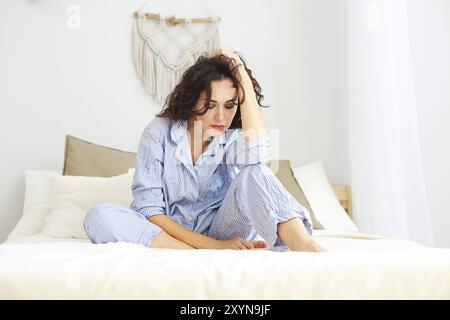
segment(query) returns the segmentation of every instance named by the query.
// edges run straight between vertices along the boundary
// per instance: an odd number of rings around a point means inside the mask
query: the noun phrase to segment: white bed
[[[7,299],[450,299],[450,250],[424,247],[413,242],[349,232],[341,233],[318,230],[314,234],[315,239],[330,251],[325,253],[279,252],[264,249],[250,250],[184,250],[147,248],[139,244],[121,243],[95,244],[83,239],[60,239],[42,235],[37,235],[6,242],[0,246],[0,299]]]
[[[87,209],[96,203],[107,201],[129,203],[132,173],[109,178],[64,176],[54,171],[27,171],[23,216],[6,241],[0,245],[0,299],[450,299],[450,249],[427,248],[411,241],[369,235],[353,230],[350,189],[344,186],[331,188],[321,168],[308,166],[318,172],[318,178],[312,178],[311,171],[305,171],[305,177],[300,177],[317,218],[327,228],[314,231],[313,236],[319,244],[330,251],[322,253],[282,252],[264,249],[250,250],[185,250],[148,248],[139,244],[124,243],[92,244],[82,229],[82,220]],[[314,188],[307,186],[309,180]]]

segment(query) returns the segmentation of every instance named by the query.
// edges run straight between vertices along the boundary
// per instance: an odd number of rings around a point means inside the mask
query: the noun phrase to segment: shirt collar
[[[172,140],[177,144],[181,143],[186,133],[187,127],[187,120],[174,120],[172,124],[170,131],[170,135]]]

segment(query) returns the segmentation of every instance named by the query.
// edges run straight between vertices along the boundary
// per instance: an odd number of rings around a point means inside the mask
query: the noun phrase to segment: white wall
[[[412,48],[419,116],[420,135],[424,160],[424,173],[432,219],[436,247],[450,247],[450,171],[449,167],[450,161],[450,114],[450,0],[408,0],[408,10],[410,26],[410,35]]]
[[[71,134],[97,143],[135,152],[142,130],[160,109],[145,92],[135,76],[131,56],[132,12],[145,1],[101,0],[94,1],[82,0],[1,0],[0,5],[0,132],[1,139],[0,179],[0,243],[4,240],[21,216],[24,191],[24,169],[61,170],[63,161],[64,135]],[[332,184],[349,184],[346,122],[345,9],[344,2],[332,0],[244,0],[209,1],[215,12],[222,17],[221,30],[222,46],[242,52],[260,83],[267,98],[263,101],[273,106],[263,112],[268,128],[281,128],[281,158],[289,158],[294,166],[317,159],[322,159]],[[196,0],[161,1],[151,0],[149,7],[164,15],[196,16],[204,11]],[[81,30],[66,29],[67,7],[74,4],[81,7]]]

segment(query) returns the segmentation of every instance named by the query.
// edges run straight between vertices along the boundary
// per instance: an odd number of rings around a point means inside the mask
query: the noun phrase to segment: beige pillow
[[[127,173],[129,168],[134,168],[136,160],[136,153],[124,151],[108,147],[95,144],[75,137],[70,135],[66,135],[63,174],[65,176],[85,176],[110,177]]]
[[[63,175],[82,176],[110,177],[125,173],[131,168],[135,168],[136,153],[123,151],[96,144],[68,135],[66,136],[65,159]],[[278,163],[274,162],[273,167],[271,160],[266,163],[290,194],[303,206],[308,209],[312,220],[314,229],[323,229],[323,227],[316,219],[309,203],[294,176],[289,160],[279,160]]]

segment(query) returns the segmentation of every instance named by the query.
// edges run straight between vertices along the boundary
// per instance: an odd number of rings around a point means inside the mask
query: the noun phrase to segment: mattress
[[[54,238],[43,235],[31,236],[0,244],[0,299],[450,299],[450,249],[429,248],[410,241],[351,232],[336,232],[317,230],[314,234],[315,240],[330,252],[318,253],[286,251],[282,252],[265,249],[245,250],[215,250],[209,249],[185,250],[148,248],[141,245],[123,242],[102,244],[92,244],[87,240]]]

